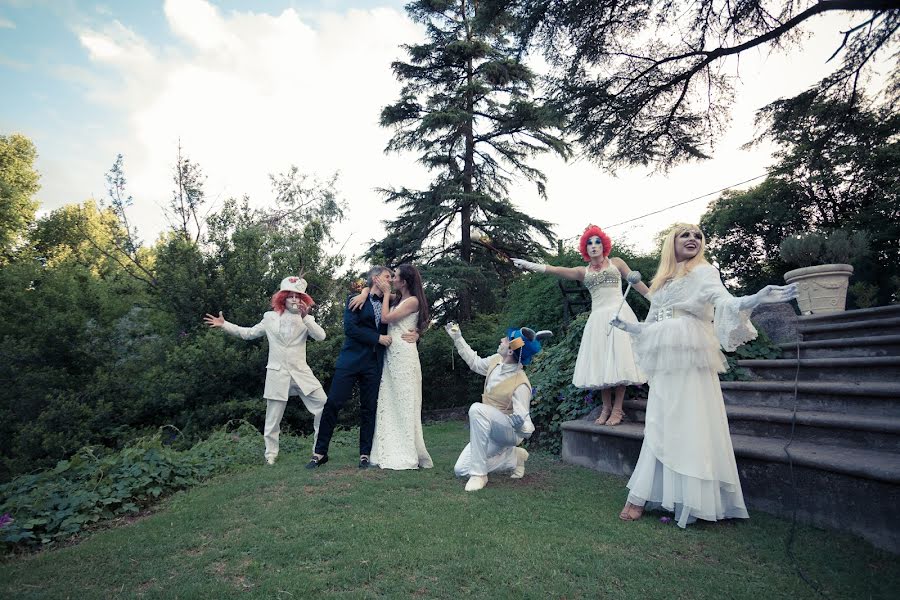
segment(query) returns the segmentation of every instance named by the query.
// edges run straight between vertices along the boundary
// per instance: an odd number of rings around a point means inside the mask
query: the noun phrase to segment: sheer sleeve
[[[721,281],[718,270],[711,266],[703,266],[697,274],[701,276],[701,285],[700,296],[701,300],[714,305],[714,327],[716,335],[721,346],[725,351],[733,351],[739,346],[756,338],[758,334],[750,319],[752,308],[742,310],[740,298],[732,296],[725,288]]]

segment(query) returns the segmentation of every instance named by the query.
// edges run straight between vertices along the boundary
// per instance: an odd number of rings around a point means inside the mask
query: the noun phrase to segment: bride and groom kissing
[[[340,410],[351,397],[354,385],[358,383],[360,401],[359,468],[364,469],[374,465],[389,469],[431,468],[433,464],[424,444],[421,421],[422,393],[422,376],[416,342],[428,323],[429,316],[420,273],[413,265],[403,264],[394,271],[382,266],[371,267],[367,276],[367,285],[358,296],[348,297],[343,316],[345,339],[337,360],[331,386],[323,409],[313,456],[306,467],[311,470],[328,462],[328,450]]]

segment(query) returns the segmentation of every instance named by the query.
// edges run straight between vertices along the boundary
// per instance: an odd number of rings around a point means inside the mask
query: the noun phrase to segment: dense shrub
[[[261,463],[263,442],[258,431],[248,423],[235,423],[236,427],[225,426],[186,450],[179,451],[170,443],[178,432],[171,428],[165,428],[118,451],[112,451],[99,447],[85,447],[57,464],[55,468],[34,474],[20,476],[0,488],[0,541],[8,550],[17,547],[49,547],[80,533],[97,523],[137,512],[172,492],[195,485],[215,475]],[[280,441],[281,452],[300,452],[308,449],[310,440],[283,432]],[[354,431],[339,431],[332,443],[339,445],[351,444],[356,436]]]

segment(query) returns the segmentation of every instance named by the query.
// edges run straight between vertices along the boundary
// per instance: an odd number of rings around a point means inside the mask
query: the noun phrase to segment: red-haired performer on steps
[[[546,273],[560,278],[581,281],[590,292],[592,300],[591,314],[584,328],[573,375],[573,384],[580,389],[600,390],[603,406],[595,424],[616,426],[625,418],[622,408],[626,386],[643,384],[647,380],[636,364],[630,338],[625,332],[610,328],[609,323],[622,303],[622,280],[632,272],[625,262],[618,257],[608,258],[613,244],[610,239],[597,225],[589,225],[581,236],[579,249],[588,266],[571,268],[540,264],[518,259],[511,260],[519,268],[540,273]],[[623,321],[637,323],[637,317],[626,303],[622,308],[620,316]],[[645,284],[637,283],[634,288],[645,297],[649,290]],[[611,390],[615,390],[615,403],[611,402]]]

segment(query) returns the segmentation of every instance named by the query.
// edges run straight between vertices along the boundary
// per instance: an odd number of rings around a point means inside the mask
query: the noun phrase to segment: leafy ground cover
[[[364,598],[387,597],[456,598],[811,598],[817,595],[800,579],[784,550],[790,523],[758,512],[747,522],[699,523],[684,531],[652,514],[633,524],[616,519],[625,495],[623,479],[564,464],[553,455],[534,453],[524,480],[493,477],[485,490],[469,495],[452,475],[452,466],[468,435],[461,421],[426,426],[425,435],[436,468],[420,472],[358,471],[352,433],[343,432],[328,464],[314,472],[303,470],[309,444],[298,444],[271,467],[261,464],[230,472],[165,498],[149,515],[130,519],[130,523],[84,535],[79,543],[33,554],[9,556],[0,565],[0,596],[20,598]],[[794,548],[801,567],[828,598],[889,598],[900,588],[900,572],[896,558],[848,535],[801,526]]]

